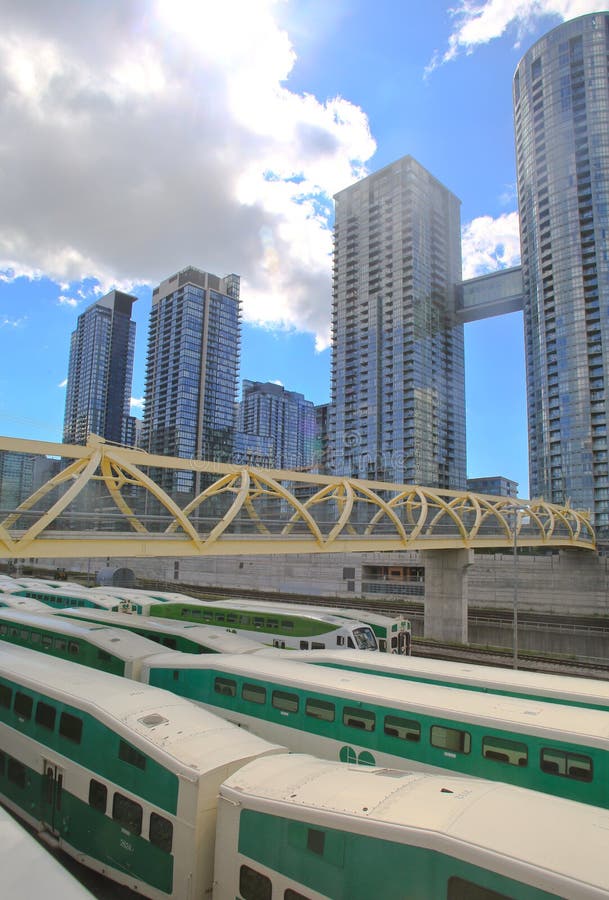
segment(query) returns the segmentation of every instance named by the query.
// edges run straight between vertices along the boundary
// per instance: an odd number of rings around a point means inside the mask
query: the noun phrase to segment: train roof
[[[364,609],[336,607],[329,605],[317,605],[313,603],[302,603],[293,600],[284,602],[280,600],[267,600],[235,598],[213,601],[214,606],[226,608],[233,608],[236,604],[241,608],[251,607],[261,609],[269,609],[273,611],[284,611],[296,613],[301,610],[306,610],[313,613],[323,613],[352,620],[357,619],[368,624],[372,622],[383,626],[408,617],[404,615],[391,616]]]
[[[118,657],[126,662],[137,660],[159,653],[159,645],[153,641],[127,630],[83,621],[78,621],[49,612],[32,612],[13,609],[0,609],[0,623],[11,623],[17,625],[50,630],[54,633],[68,638],[84,640]]]
[[[98,604],[103,608],[109,608],[118,606],[120,602],[118,598],[110,596],[104,593],[94,593],[92,589],[79,585],[71,585],[51,586],[43,582],[33,580],[29,584],[17,584],[14,588],[4,589],[5,592],[23,596],[24,591],[36,591],[51,598],[83,600]]]
[[[14,900],[29,900],[36,897],[62,898],[64,900],[93,900],[93,895],[69,873],[53,855],[44,847],[4,809],[0,806],[0,844],[2,848],[2,873],[3,895]]]
[[[191,781],[219,767],[262,754],[279,752],[283,749],[239,728],[183,698],[166,691],[56,658],[49,665],[49,658],[37,652],[3,643],[0,647],[0,676],[34,690],[41,690],[49,696],[91,714],[111,728],[127,730],[131,743],[142,745],[150,756],[167,761],[185,778]]]
[[[315,666],[284,657],[276,659],[258,654],[245,658],[231,655],[209,658],[189,655],[159,654],[153,661],[144,663],[144,668],[209,668],[242,677],[277,680],[283,685],[311,692],[328,694],[347,701],[354,700],[392,708],[398,713],[401,707],[422,715],[433,715],[459,722],[547,737],[549,732],[566,741],[585,741],[590,746],[609,748],[609,717],[605,711],[577,707],[522,698],[502,696],[462,689],[412,682],[407,685],[402,681],[377,675]]]
[[[480,849],[495,855],[498,867],[511,868],[515,860],[540,871],[553,873],[566,880],[564,896],[598,896],[599,888],[609,893],[609,857],[606,851],[606,837],[609,826],[609,812],[595,807],[505,784],[449,775],[433,775],[327,762],[298,754],[254,761],[229,777],[220,789],[220,795],[238,801],[241,806],[258,802],[263,809],[265,801],[285,804],[284,811],[266,810],[299,818],[299,810],[307,809],[312,820],[336,828],[341,818],[348,830],[371,834],[373,822],[375,836],[398,841],[400,832],[415,844],[450,853],[480,865]],[[591,886],[590,895],[580,892],[585,885]],[[574,881],[572,892],[568,890],[568,881]],[[447,849],[445,835],[451,843]]]
[[[167,618],[159,618],[150,616],[142,617],[123,612],[93,609],[67,609],[53,611],[53,615],[62,618],[67,617],[71,619],[94,620],[102,624],[113,625],[128,629],[131,625],[135,628],[139,628],[162,635],[172,635],[179,636],[221,653],[237,654],[242,653],[258,653],[263,651],[271,653],[276,648],[268,648],[258,642],[219,628]]]
[[[26,597],[5,592],[0,585],[0,608],[20,609],[32,611],[49,611],[49,606],[41,601]]]
[[[360,665],[380,674],[402,675],[406,678],[439,678],[450,680],[455,686],[477,684],[491,692],[516,690],[554,698],[568,694],[570,700],[585,703],[596,701],[609,705],[609,681],[584,677],[534,672],[467,663],[389,654],[380,654],[371,659],[368,652],[356,650],[337,650],[301,651],[298,655],[299,661],[317,664]]]

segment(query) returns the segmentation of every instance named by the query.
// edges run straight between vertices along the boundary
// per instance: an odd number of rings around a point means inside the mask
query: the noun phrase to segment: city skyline
[[[109,87],[102,82],[111,70],[92,60],[95,51],[113,39],[111,14],[100,16],[88,56],[77,42],[75,24],[28,19],[27,11],[14,9],[3,31],[4,68],[12,90],[2,105],[15,127],[11,144],[3,147],[13,178],[6,191],[8,221],[0,226],[0,352],[0,433],[59,440],[65,397],[69,337],[79,313],[113,282],[139,296],[134,397],[141,402],[151,284],[187,265],[241,276],[245,320],[240,380],[278,381],[316,403],[329,400],[329,351],[313,349],[327,341],[330,307],[331,196],[354,181],[409,153],[462,200],[465,276],[518,261],[514,194],[515,172],[510,78],[522,54],[536,39],[565,17],[600,9],[602,4],[553,2],[519,5],[519,15],[503,13],[489,24],[493,3],[480,4],[478,16],[462,7],[460,19],[448,16],[448,4],[438,2],[402,21],[397,3],[375,6],[375,21],[365,21],[364,4],[337,5],[331,13],[314,3],[248,4],[258,12],[254,25],[247,16],[235,32],[234,15],[203,22],[217,38],[230,28],[235,39],[229,55],[232,75],[209,47],[195,54],[187,36],[195,5],[173,4],[181,12],[168,21],[168,4],[152,4],[164,35],[125,12],[125,39],[104,64],[112,68]],[[468,476],[502,474],[519,482],[522,497],[527,493],[524,373],[521,316],[516,314],[466,327]],[[237,155],[233,169],[192,168],[192,157],[162,158],[141,122],[162,111],[169,138],[181,124],[197,149],[214,118],[225,118],[233,126],[221,147]],[[196,83],[202,103],[211,88],[223,87],[211,113],[176,105],[183,118],[168,117],[169,87],[184,99],[188,79],[173,57],[181,49],[198,78],[205,63],[208,80]],[[87,83],[106,99],[105,124],[120,127],[129,113],[124,155],[114,158],[91,112],[99,112]],[[42,141],[46,154],[23,156],[25,134],[57,128],[56,145],[68,152],[60,161]],[[176,226],[166,204],[153,205],[155,193],[171,197],[187,231]],[[73,128],[80,127],[81,152],[91,151],[94,130],[100,152],[76,159]],[[249,56],[248,26],[268,54]],[[75,13],[85,34],[92,34],[92,20],[80,6]],[[252,158],[236,150],[238,139],[263,150]],[[88,183],[75,212],[69,202],[86,177]],[[60,116],[35,123],[42,103]],[[85,105],[89,116],[76,121],[77,100]],[[66,66],[74,77],[72,94],[66,87]],[[248,86],[258,94],[249,100],[257,121],[248,112]],[[137,63],[127,63],[134,48],[142,50]],[[388,27],[398,17],[407,33]],[[26,180],[30,163],[38,178]],[[74,231],[65,222],[74,211]],[[26,274],[51,276],[28,281]],[[201,187],[193,191],[195,172]],[[36,194],[35,186],[53,186]]]

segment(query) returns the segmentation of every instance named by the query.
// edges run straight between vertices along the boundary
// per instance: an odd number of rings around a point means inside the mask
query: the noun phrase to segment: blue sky
[[[137,335],[133,413],[141,412],[151,286],[189,264],[220,274],[240,273],[244,314],[241,378],[277,381],[319,403],[329,400],[330,255],[333,193],[402,156],[410,153],[461,199],[465,274],[471,275],[519,261],[510,80],[520,57],[539,36],[566,18],[604,8],[592,0],[435,0],[422,4],[383,0],[223,0],[48,0],[43,5],[4,0],[0,13],[0,357],[0,435],[61,441],[70,335],[80,311],[113,285],[136,293]],[[519,482],[521,497],[528,493],[522,316],[514,314],[466,327],[468,475],[502,474]]]

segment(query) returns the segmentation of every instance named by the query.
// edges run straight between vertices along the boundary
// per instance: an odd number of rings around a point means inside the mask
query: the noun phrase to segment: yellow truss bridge
[[[60,444],[0,437],[0,451],[32,457],[54,457],[55,473],[18,505],[6,506],[9,484],[0,484],[0,558],[171,557],[413,550],[450,550],[513,547],[563,547],[595,549],[595,535],[587,513],[537,500],[525,500],[380,482],[150,455],[142,451],[112,445],[93,435],[86,446]]]

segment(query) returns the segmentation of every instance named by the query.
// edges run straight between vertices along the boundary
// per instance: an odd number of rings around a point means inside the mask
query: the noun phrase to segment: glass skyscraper
[[[457,286],[461,279],[460,201],[409,155],[336,194],[332,329],[333,353],[329,468],[347,476],[464,490],[466,477],[464,365],[463,327],[456,319]]]
[[[562,24],[545,35],[522,57],[513,83],[524,300],[531,494],[561,504],[569,500],[575,508],[590,508],[599,535],[609,535],[608,417],[609,413],[609,271],[608,248],[609,224],[609,13],[587,15]]]
[[[190,266],[167,279],[153,290],[148,345],[142,446],[151,453],[185,458],[230,462],[233,454],[234,419],[240,351],[240,279],[236,274],[221,278]],[[181,492],[197,491],[192,473],[165,471],[157,475],[166,490]]]
[[[244,380],[242,387],[242,399],[240,407],[240,428],[247,442],[248,435],[269,438],[272,454],[271,466],[275,468],[296,469],[313,466],[316,432],[315,408],[313,403],[305,398],[301,393],[286,390],[283,386],[272,383],[263,383]]]
[[[132,307],[137,297],[114,290],[88,307],[78,318],[77,326],[71,337],[63,436],[64,443],[85,444],[92,433],[119,444],[134,445],[135,421],[130,415],[130,405],[136,325],[131,319]]]

